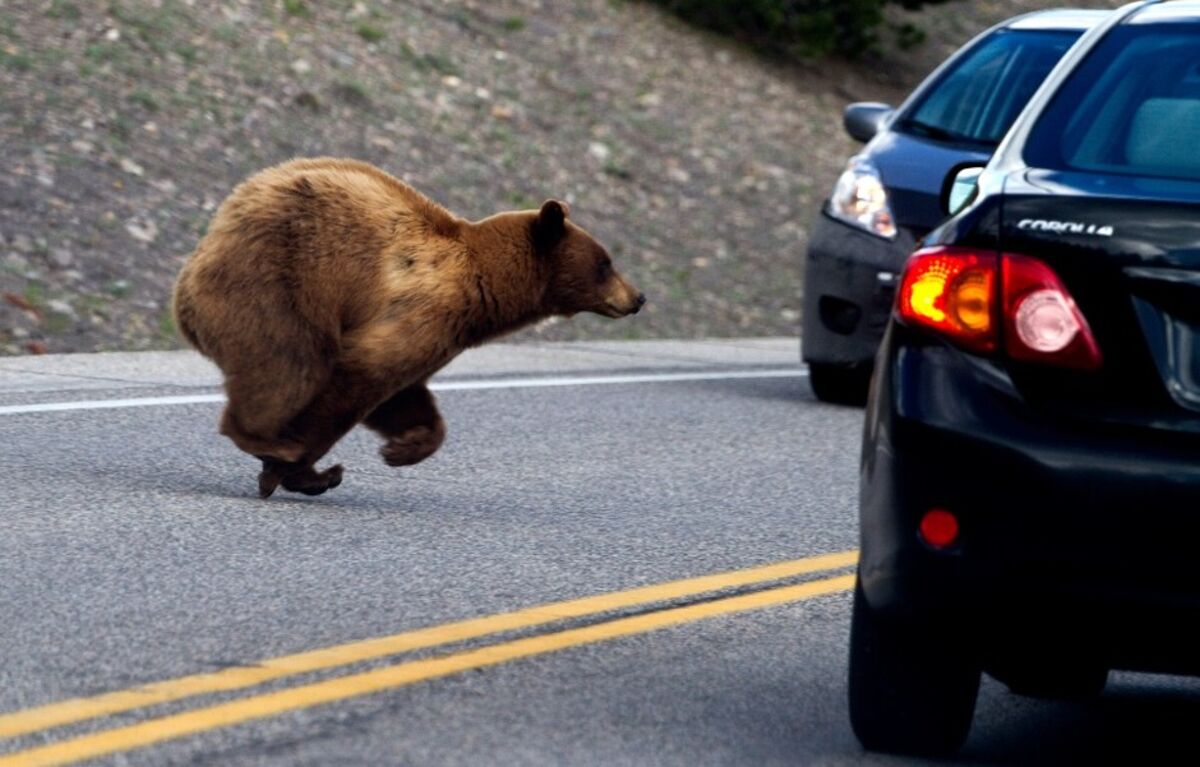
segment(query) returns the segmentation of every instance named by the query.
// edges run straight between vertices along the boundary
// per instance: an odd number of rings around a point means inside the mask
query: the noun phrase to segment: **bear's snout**
[[[645,294],[631,286],[623,279],[619,279],[616,288],[604,300],[606,311],[601,311],[611,317],[617,318],[638,313],[646,301]]]

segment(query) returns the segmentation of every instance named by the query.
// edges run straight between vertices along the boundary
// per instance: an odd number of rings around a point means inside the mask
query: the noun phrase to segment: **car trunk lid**
[[[1064,282],[1090,324],[1105,360],[1097,372],[1074,372],[1036,364],[1009,363],[1014,382],[1024,396],[1062,412],[1200,433],[1200,276],[1200,184],[1034,171],[1008,183],[1003,202],[1001,249],[1035,257],[1050,265]]]

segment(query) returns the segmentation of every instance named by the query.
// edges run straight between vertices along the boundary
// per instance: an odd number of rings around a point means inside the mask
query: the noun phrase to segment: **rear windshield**
[[[1045,77],[1081,33],[1070,31],[999,30],[978,44],[956,62],[894,127],[900,131],[948,141],[955,141],[995,147]]]
[[[1024,160],[1031,166],[1053,169],[1099,172],[1133,176],[1200,180],[1200,23],[1173,23],[1169,24],[1134,24],[1117,27],[1102,40],[1068,78],[1036,123],[1024,148]]]

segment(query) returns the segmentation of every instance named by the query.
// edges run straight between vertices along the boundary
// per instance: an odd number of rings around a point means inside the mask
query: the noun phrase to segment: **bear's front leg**
[[[380,452],[387,464],[395,467],[412,465],[421,462],[437,451],[444,441],[446,432],[445,424],[436,406],[435,398],[424,384],[418,384],[401,391],[380,405],[365,418],[364,424],[385,437],[386,441]]]

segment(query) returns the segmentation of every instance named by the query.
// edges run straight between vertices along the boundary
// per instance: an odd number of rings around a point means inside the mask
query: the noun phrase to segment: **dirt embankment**
[[[464,216],[481,217],[501,209],[532,207],[551,195],[571,201],[575,218],[602,239],[652,301],[635,322],[616,323],[588,316],[537,328],[521,337],[554,339],[788,334],[798,331],[801,262],[807,225],[852,146],[840,130],[840,109],[852,99],[895,99],[940,57],[990,21],[1045,2],[963,2],[923,13],[932,38],[917,54],[894,54],[884,64],[779,65],[637,2],[522,0],[378,0],[367,2],[204,0],[15,0],[0,8],[0,354],[177,347],[167,302],[174,274],[203,231],[215,206],[240,178],[261,167],[298,155],[346,155],[378,163]]]

